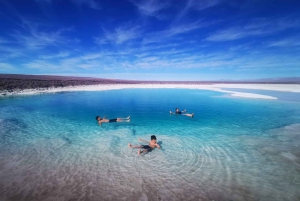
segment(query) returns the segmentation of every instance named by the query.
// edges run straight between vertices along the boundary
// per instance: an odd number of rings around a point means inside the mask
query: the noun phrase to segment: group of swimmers
[[[160,149],[160,145],[157,143],[155,134],[151,136],[151,141],[144,140],[140,138],[139,139],[140,141],[149,143],[146,145],[137,146],[139,145],[134,146],[129,143],[128,146],[130,148],[138,148],[138,155],[146,153],[152,150],[156,147]],[[101,126],[103,122],[104,123],[121,122],[130,122],[130,116],[129,116],[126,118],[121,118],[107,119],[106,116],[102,118],[100,116],[96,116],[96,119]],[[190,113],[186,113],[186,110],[181,111],[177,108],[176,107],[175,112],[170,111],[170,114],[178,114],[187,116],[192,117],[194,116],[194,113],[188,114]]]

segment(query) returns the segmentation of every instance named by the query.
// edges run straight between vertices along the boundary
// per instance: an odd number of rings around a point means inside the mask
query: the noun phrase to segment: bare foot
[[[130,119],[130,116],[128,116],[127,119]]]
[[[132,148],[132,145],[129,143],[128,142],[128,147],[131,148]]]

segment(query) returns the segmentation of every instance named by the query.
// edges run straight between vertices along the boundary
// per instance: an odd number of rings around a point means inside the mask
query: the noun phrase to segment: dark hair
[[[156,140],[156,136],[154,135],[152,135],[151,138],[151,140]]]
[[[96,120],[98,120],[99,116],[96,116]]]

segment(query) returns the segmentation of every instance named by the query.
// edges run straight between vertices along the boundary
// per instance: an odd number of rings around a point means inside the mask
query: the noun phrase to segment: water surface
[[[228,98],[222,93],[203,90],[171,89],[126,89],[94,92],[69,92],[0,99],[0,200],[276,200],[300,200],[300,105],[299,101],[279,100],[266,100],[239,98]],[[137,150],[128,148],[129,142],[135,145],[143,144],[138,138],[149,140],[154,133],[157,137],[162,149],[156,149],[142,156],[137,156]],[[110,118],[131,116],[131,123],[106,123],[99,127],[94,117],[98,115]],[[178,115],[170,115],[169,111],[177,107],[195,113],[194,118]]]

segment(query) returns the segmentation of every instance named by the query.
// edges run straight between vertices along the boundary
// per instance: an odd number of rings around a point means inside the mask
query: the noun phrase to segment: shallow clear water
[[[223,93],[201,90],[169,89],[128,89],[96,92],[71,92],[0,99],[0,200],[207,200],[300,200],[300,101],[262,100],[239,98],[227,98]],[[154,133],[162,148],[154,150],[142,156],[137,156],[137,150],[126,147],[129,142],[135,145],[143,144],[137,138],[149,140]],[[99,126],[94,118],[98,115],[110,118],[131,116],[131,123],[107,123]],[[169,111],[177,107],[195,113],[194,118],[178,115],[170,115]]]

